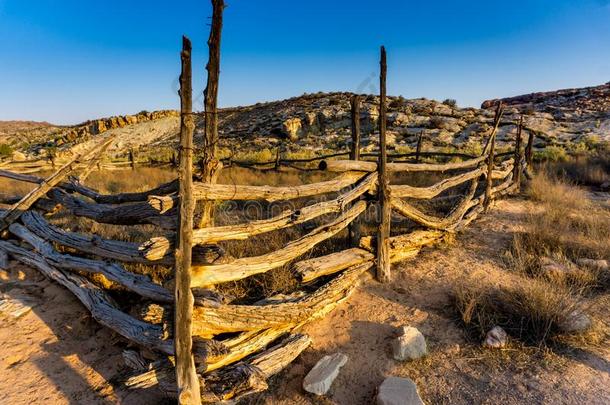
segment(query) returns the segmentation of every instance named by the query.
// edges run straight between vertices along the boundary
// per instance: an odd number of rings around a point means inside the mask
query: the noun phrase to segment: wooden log
[[[62,190],[55,188],[47,192],[47,196],[67,209],[75,216],[81,216],[89,218],[101,223],[105,223],[123,225],[146,224],[151,224],[159,226],[165,229],[175,229],[176,225],[176,216],[174,214],[175,210],[171,210],[162,215],[159,212],[154,206],[147,202],[131,203],[114,206],[102,204],[92,204],[68,194]]]
[[[9,260],[7,252],[4,250],[0,250],[0,269],[5,271],[9,270]]]
[[[291,324],[296,324],[318,318],[327,314],[350,295],[359,283],[360,275],[373,266],[371,262],[366,262],[346,270],[331,281],[311,294],[294,302],[256,306],[248,305],[224,305],[214,308],[201,306],[195,307],[193,317],[193,335],[208,339],[223,333],[260,330],[279,327]]]
[[[502,101],[499,101],[496,107],[496,110],[494,116],[493,126],[492,130],[481,155],[483,157],[488,157],[491,148],[492,141],[495,141],[496,134],[499,127],[502,116],[504,111],[503,109],[503,105]]]
[[[334,200],[320,202],[297,210],[287,210],[272,218],[247,222],[242,224],[196,229],[193,233],[193,244],[203,245],[228,240],[243,240],[256,235],[304,223],[323,215],[341,211],[353,201],[374,187],[377,180],[377,173],[370,173],[350,190],[340,195]],[[143,243],[140,247],[141,252],[148,260],[158,260],[166,255],[172,246],[169,238],[161,237],[155,237]]]
[[[477,178],[486,173],[485,168],[477,168],[477,169],[448,178],[428,187],[415,187],[407,185],[394,185],[390,186],[391,195],[395,198],[405,198],[405,197],[421,199],[430,199],[435,197],[448,189]]]
[[[239,258],[227,264],[205,265],[195,265],[191,267],[192,277],[192,286],[201,287],[241,279],[279,267],[300,256],[322,241],[334,236],[343,229],[357,216],[366,209],[365,201],[359,201],[352,207],[331,222],[319,227],[302,237],[289,243],[283,248],[260,256]]]
[[[423,140],[423,130],[419,135],[418,137],[416,149],[415,159],[415,163],[419,163],[420,159],[421,152]]]
[[[533,170],[533,152],[534,132],[530,130],[528,134],[528,141],[526,147],[525,152],[526,164],[529,171]]]
[[[466,212],[474,205],[472,199],[476,191],[478,182],[475,178],[472,183],[469,191],[459,204],[446,216],[441,218],[429,215],[426,214],[404,201],[397,198],[392,198],[391,201],[392,207],[395,211],[408,218],[420,224],[433,229],[444,230],[449,230],[453,229]]]
[[[190,272],[192,252],[192,243],[194,200],[192,194],[192,162],[193,134],[195,126],[192,114],[192,79],[191,56],[191,41],[184,35],[181,56],[182,68],[180,79],[181,123],[180,136],[179,197],[180,204],[178,215],[178,229],[176,235],[175,268],[174,345],[176,360],[176,377],[178,392],[178,399],[180,404],[193,405],[201,404],[199,381],[196,370],[192,348],[192,319],[194,300],[191,290],[191,276]]]
[[[495,144],[496,136],[496,130],[499,124],[498,124],[502,114],[502,104],[503,103],[499,102],[496,110],[494,130],[493,130],[489,140],[488,144],[485,149],[487,152],[487,174],[485,194],[484,206],[486,210],[491,202],[491,191],[493,180],[492,171],[493,173],[494,161]]]
[[[360,160],[360,99],[358,95],[353,95],[351,102],[351,134],[352,142],[350,148],[350,154],[349,156],[350,160],[356,161]],[[361,234],[360,218],[356,218],[353,222],[348,225],[348,230],[350,241],[354,246],[357,242],[360,238]]]
[[[267,389],[266,379],[278,373],[290,364],[304,350],[311,344],[310,338],[306,335],[299,334],[290,336],[278,344],[268,349],[264,352],[251,358],[248,362],[241,362],[232,366],[223,368],[207,375],[205,381],[200,375],[202,390],[202,400],[206,403],[217,403],[230,400],[236,402],[250,394]],[[166,363],[157,365],[152,370],[129,378],[124,384],[130,388],[135,389],[150,388],[159,384],[170,395],[175,395],[175,376],[170,365]]]
[[[132,273],[127,271],[117,264],[73,256],[66,254],[61,254],[54,249],[52,245],[28,230],[27,228],[22,225],[14,223],[9,228],[10,232],[32,246],[41,256],[40,260],[48,263],[60,269],[90,273],[102,274],[111,281],[115,282],[129,290],[149,299],[160,302],[173,302],[172,295],[163,287],[154,283],[146,276]],[[10,251],[9,247],[4,248]]]
[[[136,243],[103,239],[96,235],[90,236],[73,232],[69,232],[48,223],[41,214],[35,211],[28,211],[23,214],[21,218],[22,222],[28,229],[38,236],[44,239],[79,251],[85,253],[90,253],[105,258],[124,262],[152,264],[162,264],[167,265],[173,263],[173,258],[169,255],[161,256],[156,260],[152,260],[146,257],[143,250],[140,250],[139,245]]]
[[[101,145],[97,145],[90,150],[83,154],[78,154],[72,159],[53,174],[47,178],[33,190],[28,193],[18,202],[14,204],[11,208],[0,215],[0,231],[6,229],[12,223],[21,216],[21,214],[30,208],[38,199],[42,197],[57,184],[58,184],[66,177],[75,170],[75,165],[82,157],[98,150],[103,144]]]
[[[514,162],[520,162],[521,162],[522,158],[521,147],[522,134],[523,122],[523,116],[521,115],[516,136],[515,143]],[[520,188],[521,176],[521,165],[517,163],[513,164],[513,178],[516,185],[516,189],[518,193]]]
[[[359,248],[352,248],[342,251],[336,252],[323,256],[305,260],[295,263],[292,268],[293,272],[300,282],[305,283],[312,281],[320,277],[333,274],[359,264],[374,260],[374,255],[367,251]]]
[[[137,344],[169,355],[173,354],[172,341],[163,341],[163,332],[161,327],[140,321],[119,310],[113,300],[107,293],[85,278],[76,274],[65,272],[49,264],[39,256],[28,250],[17,246],[10,242],[0,240],[0,249],[10,252],[11,256],[21,262],[37,269],[48,278],[64,286],[74,294],[91,313],[93,318],[101,324],[111,329],[120,335]]]
[[[199,374],[206,374],[239,361],[252,354],[262,350],[281,336],[290,332],[296,326],[293,324],[288,324],[277,328],[266,329],[261,331],[252,331],[244,332],[235,338],[225,340],[221,341],[224,347],[228,348],[227,352],[214,357],[208,356],[205,362],[200,365],[197,370]]]
[[[480,156],[475,158],[459,162],[445,163],[407,163],[399,162],[387,163],[387,168],[388,172],[423,172],[427,171],[436,172],[442,172],[476,167],[482,162],[486,160],[486,156]],[[372,161],[329,160],[320,161],[319,169],[334,172],[346,172],[350,171],[359,172],[370,172],[377,171],[377,163]]]
[[[84,182],[93,170],[97,167],[99,168],[99,163],[103,155],[110,146],[114,140],[116,136],[111,136],[102,146],[99,150],[85,167],[78,175],[77,179],[81,182]]]
[[[387,168],[386,135],[386,76],[387,70],[385,49],[382,45],[381,49],[380,70],[380,97],[379,120],[379,141],[380,153],[378,167],[379,184],[378,191],[378,200],[380,212],[378,233],[377,234],[377,247],[376,258],[377,262],[376,273],[376,277],[378,281],[386,283],[391,281],[389,249],[387,239],[390,235],[390,220],[391,210],[389,180]]]
[[[347,172],[333,179],[321,182],[295,186],[256,186],[240,185],[218,184],[209,184],[198,182],[194,182],[194,197],[199,200],[203,199],[208,200],[264,200],[269,202],[299,198],[339,191],[344,188],[352,185],[365,176],[365,173]]]
[[[149,190],[141,192],[113,194],[101,194],[97,191],[83,185],[81,179],[71,179],[71,183],[69,186],[68,191],[74,191],[93,200],[98,203],[105,204],[121,204],[131,202],[143,202],[147,201],[149,196],[156,195],[165,195],[175,193],[178,189],[178,181],[174,180]],[[67,187],[61,187],[65,189]]]
[[[407,234],[391,237],[388,240],[390,255],[390,261],[393,263],[413,257],[419,252],[421,248],[435,243],[441,240],[444,236],[445,232],[437,230],[418,230]],[[371,236],[361,238],[360,245],[361,248],[372,252],[376,243],[375,237]]]
[[[207,83],[204,92],[204,129],[202,150],[203,156],[201,164],[202,168],[202,182],[209,184],[215,183],[220,170],[221,165],[216,156],[216,152],[218,141],[218,115],[217,106],[218,88],[220,68],[220,54],[221,38],[224,4],[224,0],[212,0],[213,11],[212,20],[212,24],[208,40],[209,55],[208,62],[206,66],[207,74]],[[201,216],[198,228],[210,227],[214,225],[213,216],[213,202],[205,201],[201,207]]]

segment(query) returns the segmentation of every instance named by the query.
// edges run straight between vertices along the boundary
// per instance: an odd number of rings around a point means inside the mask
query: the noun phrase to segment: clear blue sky
[[[222,106],[246,105],[259,101],[280,99],[315,91],[342,91],[377,92],[378,48],[383,43],[388,51],[388,94],[408,97],[455,98],[461,106],[478,106],[484,99],[536,91],[601,84],[610,81],[610,0],[416,1],[349,1],[227,0],[223,35],[219,101]],[[178,108],[177,83],[182,33],[193,39],[195,88],[200,93],[204,86],[208,28],[211,7],[208,1],[28,0],[0,0],[0,120],[13,119],[44,120],[56,123],[75,123],[91,118],[165,108]]]

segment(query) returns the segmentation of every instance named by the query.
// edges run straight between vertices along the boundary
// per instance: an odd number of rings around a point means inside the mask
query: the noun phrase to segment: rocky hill
[[[350,103],[353,93],[316,93],[268,103],[260,103],[250,106],[223,109],[219,111],[220,153],[224,156],[278,149],[295,152],[304,151],[310,154],[348,149],[350,140]],[[602,86],[525,95],[501,100],[507,105],[498,133],[498,140],[500,147],[509,145],[514,139],[517,123],[523,114],[526,129],[537,134],[536,146],[560,145],[572,147],[610,140],[610,83]],[[471,152],[478,151],[492,124],[496,99],[483,102],[482,108],[459,108],[450,99],[443,102],[424,99],[406,99],[402,97],[388,97],[388,149],[401,152],[414,149],[419,135],[423,136],[425,149],[459,149]],[[70,153],[88,146],[99,133],[110,131],[116,133],[118,140],[108,153],[116,155],[124,154],[130,149],[147,154],[174,153],[179,127],[179,116],[175,110],[148,113],[90,121],[74,127],[60,127],[48,126],[22,129],[11,135],[4,134],[0,142],[10,142],[28,155],[43,157],[49,147]],[[361,95],[361,112],[362,144],[365,151],[377,149],[378,95]],[[197,120],[195,142],[200,144],[203,122],[201,114]]]

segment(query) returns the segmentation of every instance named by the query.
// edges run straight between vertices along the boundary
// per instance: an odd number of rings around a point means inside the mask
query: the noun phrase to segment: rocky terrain
[[[220,110],[220,152],[223,157],[256,151],[281,149],[294,152],[305,151],[310,154],[348,149],[350,140],[350,100],[354,94],[345,92],[308,94],[284,100]],[[523,114],[525,127],[537,135],[535,146],[540,147],[556,145],[572,148],[587,147],[602,141],[610,141],[610,82],[601,86],[531,94],[503,99],[506,107],[497,138],[501,147],[513,140],[519,118]],[[50,148],[58,148],[57,152],[78,150],[102,132],[113,131],[118,133],[118,141],[109,152],[115,155],[125,154],[130,148],[151,155],[174,152],[179,126],[179,117],[177,111],[160,111],[94,120],[72,127],[58,127],[49,125],[16,127],[12,125],[12,134],[2,129],[0,141],[30,157],[45,156]],[[484,101],[481,108],[460,108],[451,100],[441,102],[425,99],[406,99],[402,97],[388,97],[388,142],[390,151],[405,152],[413,149],[419,135],[423,136],[425,149],[457,149],[476,153],[483,139],[489,132],[497,100]],[[365,151],[377,149],[378,95],[361,95],[361,110],[362,144]],[[200,141],[203,124],[202,116],[199,116],[195,141]]]

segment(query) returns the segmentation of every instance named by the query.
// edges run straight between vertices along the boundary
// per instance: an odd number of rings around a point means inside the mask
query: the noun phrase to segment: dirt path
[[[429,248],[415,259],[393,267],[395,281],[389,285],[382,285],[371,280],[364,283],[347,303],[340,306],[329,316],[307,326],[304,331],[312,336],[313,343],[295,363],[272,381],[271,389],[250,399],[251,404],[371,404],[376,388],[386,375],[408,376],[416,382],[425,401],[430,404],[469,404],[502,403],[512,404],[573,403],[601,404],[610,403],[610,351],[564,353],[559,355],[510,348],[500,353],[481,350],[478,344],[468,339],[451,308],[449,294],[454,281],[470,276],[475,280],[499,280],[510,275],[504,270],[501,255],[520,226],[523,213],[534,208],[529,203],[518,200],[505,200],[497,203],[492,212],[477,221],[451,245],[442,249]],[[0,404],[52,403],[57,404],[160,404],[168,402],[155,390],[128,392],[113,383],[126,368],[121,356],[126,343],[93,321],[68,291],[49,282],[33,270],[15,266],[10,272],[2,274],[2,291],[12,297],[25,297],[37,303],[33,311],[16,321],[1,320],[0,338],[3,348],[0,358]],[[300,388],[304,375],[322,355],[338,351],[348,354],[349,360],[326,398],[314,398]],[[401,325],[417,326],[427,338],[430,355],[422,360],[402,364],[390,359],[390,343]]]

